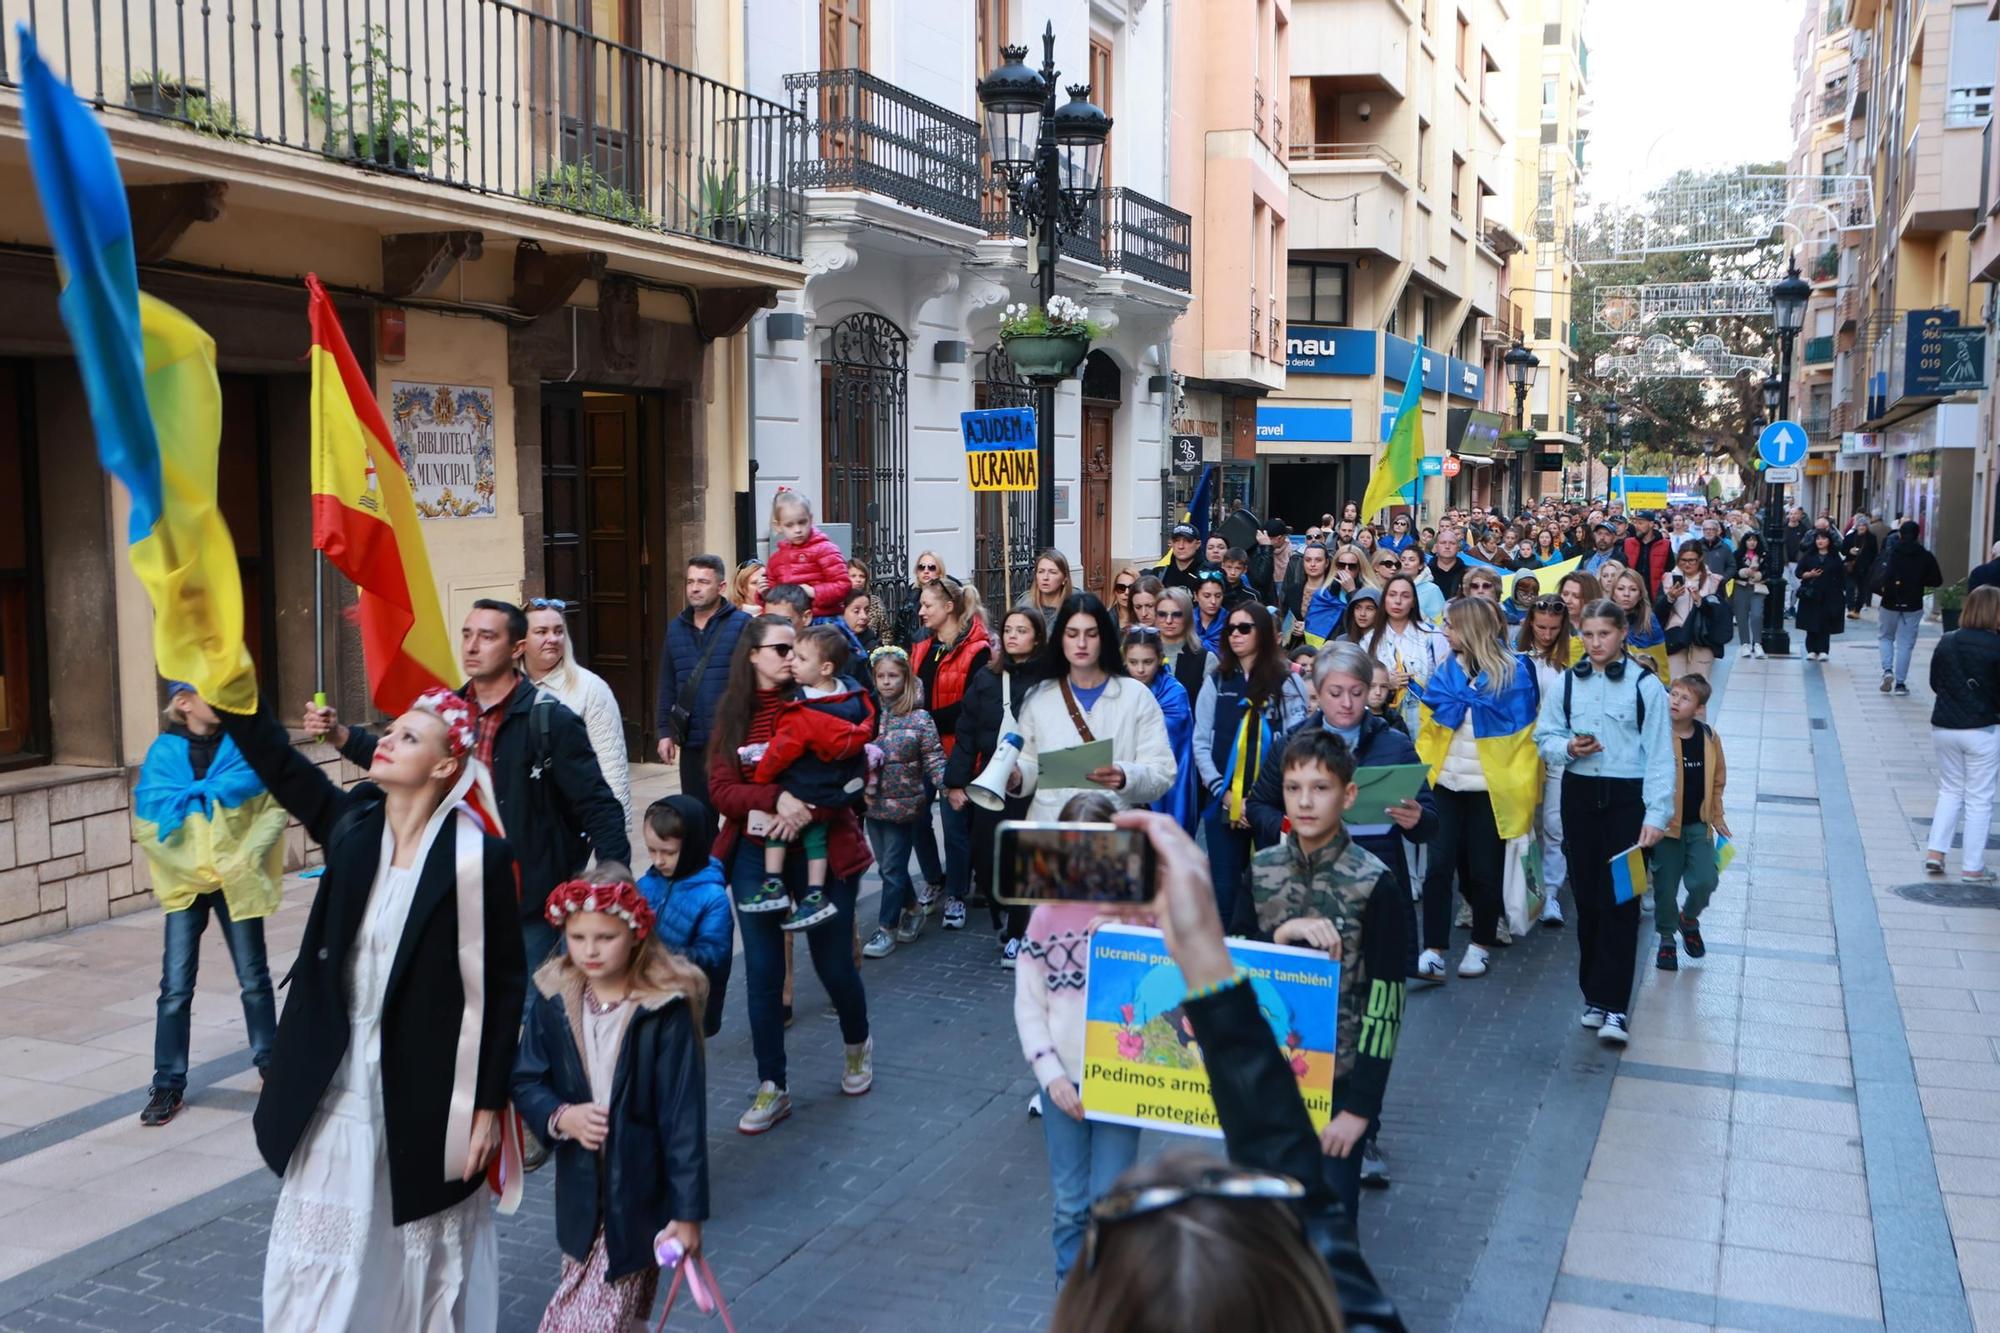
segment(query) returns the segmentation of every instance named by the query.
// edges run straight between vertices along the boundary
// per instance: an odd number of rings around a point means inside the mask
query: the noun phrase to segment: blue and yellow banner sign
[[[961,431],[967,453],[968,477],[972,491],[1033,491],[1038,487],[1037,434],[1034,409],[1025,407],[1014,407],[961,412]]]
[[[1201,1052],[1182,1009],[1187,987],[1158,930],[1110,924],[1093,933],[1086,981],[1086,1035],[1081,1095],[1087,1119],[1215,1138],[1222,1137]],[[1315,1131],[1331,1120],[1341,966],[1319,951],[1230,939],[1231,958],[1248,973],[1257,1004],[1294,1073]]]

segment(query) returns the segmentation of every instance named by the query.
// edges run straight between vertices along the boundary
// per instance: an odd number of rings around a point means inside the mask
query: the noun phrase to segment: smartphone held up
[[[1046,902],[1082,902],[1112,904],[1141,904],[1151,900],[1157,880],[1156,853],[1145,831],[1098,823],[1004,821],[999,825],[996,840],[996,895],[1002,903],[1028,905]]]

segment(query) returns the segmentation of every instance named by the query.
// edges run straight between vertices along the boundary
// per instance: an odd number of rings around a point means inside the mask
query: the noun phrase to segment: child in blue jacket
[[[712,1037],[721,1029],[723,998],[732,967],[734,926],[724,868],[710,853],[712,817],[703,803],[688,795],[674,795],[655,802],[645,812],[643,835],[653,868],[638,881],[637,888],[656,914],[658,938],[666,947],[692,960],[709,979],[703,1034]]]

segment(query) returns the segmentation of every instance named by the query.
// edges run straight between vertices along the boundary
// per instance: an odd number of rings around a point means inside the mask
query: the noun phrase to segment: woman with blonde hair
[[[1605,585],[1608,597],[1626,615],[1628,623],[1627,647],[1664,685],[1672,679],[1663,631],[1653,612],[1643,577],[1635,570],[1622,567]]]
[[[763,615],[763,597],[769,586],[763,562],[753,558],[742,562],[732,575],[729,586],[729,598],[732,603],[752,616]]]
[[[1056,613],[1074,591],[1071,567],[1067,558],[1061,551],[1051,547],[1037,554],[1031,585],[1021,594],[1016,606],[1033,611],[1043,616],[1045,627],[1052,632]]]
[[[903,586],[896,617],[895,643],[907,647],[926,636],[918,613],[920,597],[925,587],[949,575],[943,558],[933,550],[926,549],[917,553],[913,561],[911,582]]]
[[[1113,576],[1112,583],[1113,599],[1110,606],[1121,632],[1138,623],[1131,608],[1131,597],[1142,576],[1138,568],[1129,563],[1119,567]]]

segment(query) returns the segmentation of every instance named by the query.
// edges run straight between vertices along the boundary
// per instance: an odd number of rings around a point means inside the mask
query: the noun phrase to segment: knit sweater
[[[1090,924],[1102,914],[1096,905],[1081,903],[1038,905],[1029,918],[1015,971],[1015,1020],[1023,1052],[1040,1085],[1046,1088],[1059,1077],[1081,1086],[1086,1028],[1085,990]]]

